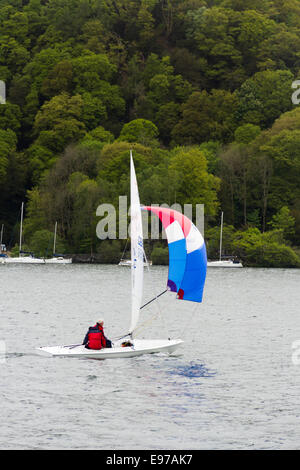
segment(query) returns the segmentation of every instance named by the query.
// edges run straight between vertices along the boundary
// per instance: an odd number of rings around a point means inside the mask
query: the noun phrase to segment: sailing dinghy
[[[204,239],[196,227],[186,216],[172,209],[149,206],[141,207],[140,203],[135,171],[132,155],[130,153],[131,195],[131,258],[132,262],[131,271],[131,321],[128,334],[119,339],[119,343],[114,343],[112,348],[106,348],[99,350],[86,349],[83,345],[72,345],[37,348],[40,352],[56,356],[83,357],[97,359],[132,357],[152,353],[172,353],[184,342],[180,339],[138,339],[133,336],[138,324],[142,302],[144,258],[142,223],[141,210],[146,210],[155,214],[159,217],[166,232],[169,250],[169,266],[167,290],[176,293],[178,299],[187,300],[195,302],[202,302],[203,291],[206,275],[207,260]],[[122,347],[122,338],[130,337],[130,346]]]

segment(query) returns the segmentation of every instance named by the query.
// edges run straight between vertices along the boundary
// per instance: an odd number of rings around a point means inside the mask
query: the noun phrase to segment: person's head
[[[102,318],[97,321],[97,325],[101,326],[102,328],[104,324],[104,320]]]

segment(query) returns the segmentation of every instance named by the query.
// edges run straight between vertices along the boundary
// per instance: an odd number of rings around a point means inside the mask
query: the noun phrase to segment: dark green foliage
[[[44,229],[42,230],[37,230],[31,238],[29,242],[30,249],[34,252],[35,256],[48,258],[52,257],[53,253],[54,233]],[[63,243],[57,235],[56,242],[56,253],[64,254],[65,248]]]
[[[100,260],[99,258],[100,263],[105,264],[118,264],[121,258],[122,253],[121,250],[121,245],[119,241],[117,240],[113,240],[111,241],[107,240],[103,240],[99,246],[98,250],[97,251],[100,256]]]
[[[237,232],[234,237],[234,240],[232,245],[234,254],[243,260],[245,266],[268,267],[300,267],[300,257],[289,247],[283,244],[282,233],[274,231],[261,234],[258,229],[249,229],[244,232]]]
[[[249,245],[244,253],[239,241],[228,246],[244,256],[247,264],[268,263],[295,265],[290,247],[282,248],[284,243],[300,246],[300,109],[291,104],[292,82],[300,77],[300,5],[298,0],[190,0],[184,1],[130,0],[32,0],[28,2],[0,0],[0,79],[6,83],[7,103],[0,105],[0,223],[5,223],[5,243],[15,245],[21,201],[26,201],[25,235],[27,244],[45,246],[47,235],[58,221],[61,239],[68,251],[93,253],[103,249],[95,234],[97,205],[103,202],[117,204],[119,195],[129,193],[128,158],[130,147],[134,152],[143,203],[205,203],[209,237],[208,247],[214,257],[217,253],[216,237],[209,230],[218,225],[219,209],[223,210],[226,222],[235,231],[259,230],[263,234],[255,238],[258,252]],[[113,242],[106,246],[115,262],[119,247]],[[265,238],[275,230],[283,234],[282,242]]]

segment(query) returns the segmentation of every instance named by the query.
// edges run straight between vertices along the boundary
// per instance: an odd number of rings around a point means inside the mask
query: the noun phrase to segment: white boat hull
[[[120,266],[124,266],[131,267],[132,265],[132,264],[131,260],[121,260],[118,265]],[[143,263],[144,267],[147,267],[152,265],[152,264],[151,260],[150,262],[145,262]]]
[[[241,268],[243,267],[242,263],[234,263],[233,261],[229,260],[224,260],[220,261],[215,261],[207,262],[207,267],[216,267],[233,268]]]
[[[16,263],[19,264],[45,264],[45,260],[41,258],[27,257],[17,257],[13,258],[7,257],[8,258],[4,258],[4,264]]]
[[[169,354],[175,351],[179,346],[183,344],[183,340],[143,340],[133,339],[133,346],[127,347],[115,346],[111,348],[106,348],[99,350],[93,350],[87,349],[82,345],[55,346],[49,347],[41,347],[36,349],[41,353],[52,356],[81,357],[92,359],[103,359],[128,358],[138,356],[145,354],[161,353],[167,353]]]
[[[13,263],[20,264],[71,264],[72,262],[72,258],[54,258],[46,259],[30,257],[20,257],[12,258],[8,257],[6,258],[0,258],[0,262],[3,264],[9,264]]]
[[[53,257],[55,258],[45,259],[45,263],[48,264],[71,264],[72,262],[72,258],[65,258],[59,257],[57,258]]]

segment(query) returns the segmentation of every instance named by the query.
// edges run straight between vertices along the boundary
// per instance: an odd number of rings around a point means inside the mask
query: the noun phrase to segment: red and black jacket
[[[99,350],[106,347],[106,339],[104,335],[103,328],[103,327],[98,324],[97,324],[92,327],[90,327],[87,333],[83,342],[86,348],[91,349]]]

